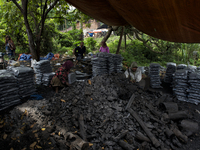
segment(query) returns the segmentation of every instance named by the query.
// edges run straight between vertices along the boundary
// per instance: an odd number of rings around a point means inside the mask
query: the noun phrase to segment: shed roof
[[[169,41],[178,42],[192,43],[196,43],[200,42],[200,14],[199,7],[200,9],[200,4],[198,0],[65,0],[69,3],[73,5],[80,10],[86,14],[108,25],[120,26],[129,25],[129,24],[133,26],[139,30],[147,34],[157,38]]]

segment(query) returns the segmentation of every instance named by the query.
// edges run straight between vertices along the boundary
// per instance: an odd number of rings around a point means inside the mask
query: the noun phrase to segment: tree
[[[47,0],[43,1],[43,0],[38,1],[34,0],[31,1],[25,0],[20,1],[14,0],[11,1],[17,6],[18,10],[19,9],[23,16],[25,27],[26,25],[26,30],[28,37],[29,46],[31,54],[32,54],[32,58],[37,60],[38,62],[40,59],[40,52],[41,38],[43,33],[45,21],[50,11],[55,7],[59,0],[53,0],[55,1]],[[34,25],[34,27],[32,30],[30,25],[33,21]],[[62,2],[63,4],[63,1],[61,1],[60,6]]]

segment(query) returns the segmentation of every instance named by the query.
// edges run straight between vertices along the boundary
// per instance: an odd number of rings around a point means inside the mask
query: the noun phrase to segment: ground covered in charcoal
[[[89,144],[89,150],[98,150],[102,149],[109,150],[138,150],[165,150],[169,149],[178,150],[196,150],[200,149],[200,129],[195,127],[200,124],[200,107],[193,104],[177,101],[173,95],[167,93],[163,90],[143,90],[127,80],[123,74],[114,74],[110,76],[105,75],[94,77],[93,79],[82,82],[77,82],[70,87],[66,87],[56,94],[49,88],[39,87],[38,89],[45,99],[41,100],[29,100],[20,105],[11,108],[1,113],[0,119],[0,149],[4,150],[9,149],[19,150],[38,149],[53,149],[58,150],[81,149],[80,144],[76,143],[77,139],[69,139],[68,132],[81,138],[81,142]],[[183,126],[184,122],[195,126],[192,128]],[[172,110],[166,107],[168,103],[176,107]],[[151,137],[144,129],[144,126],[151,133]],[[138,118],[131,114],[135,113]],[[137,121],[139,117],[140,122]],[[141,121],[143,125],[141,127]]]

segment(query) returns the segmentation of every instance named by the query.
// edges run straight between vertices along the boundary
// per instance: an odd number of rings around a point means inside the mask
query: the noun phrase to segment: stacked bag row
[[[187,90],[189,86],[187,82],[188,82],[188,69],[181,69],[183,70],[178,70],[175,72],[174,83],[173,91],[176,96],[178,100],[183,101],[187,101]]]
[[[107,53],[99,53],[96,55],[97,57],[91,59],[92,67],[93,76],[101,75],[106,74],[108,74],[108,61],[107,63],[108,59],[108,55],[105,54]]]
[[[188,66],[184,64],[180,64],[177,66],[177,70],[186,69],[187,67]]]
[[[48,86],[54,74],[53,72],[52,74],[52,69],[50,63],[50,61],[48,60],[43,60],[39,61],[33,64],[33,68],[35,73],[35,81],[37,85],[41,85],[42,84],[46,86]]]
[[[176,71],[176,63],[167,63],[167,67],[165,75],[164,82],[168,83],[172,83],[173,81],[173,75]]]
[[[117,54],[111,54],[115,56],[113,57],[114,65],[114,72],[118,73],[121,72],[122,68],[122,64],[123,58],[121,55]]]
[[[19,95],[22,99],[23,98],[33,95],[36,91],[35,85],[34,82],[34,73],[33,69],[32,69],[28,67],[14,67],[13,66],[12,71],[14,75],[17,79],[17,82],[19,90]]]
[[[6,70],[0,70],[0,92],[1,90],[0,95],[0,111],[5,109],[9,107],[20,103],[20,99],[18,94],[17,79],[13,74]]]
[[[153,88],[162,88],[161,84],[160,75],[159,76],[160,72],[160,65],[156,63],[151,63],[149,67],[149,72],[150,82],[150,86]]]
[[[122,68],[122,63],[123,57],[121,55],[108,53],[101,53],[101,52],[96,55],[96,58],[92,58],[91,60],[92,66],[93,76],[101,75],[106,74],[110,74],[114,72],[117,73],[121,72]]]
[[[188,85],[189,83],[189,88],[187,92],[188,92],[188,100],[186,101],[197,104],[200,103],[200,72],[192,72],[189,76]]]

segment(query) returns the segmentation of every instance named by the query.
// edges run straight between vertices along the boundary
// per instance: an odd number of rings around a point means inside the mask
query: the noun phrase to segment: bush
[[[95,40],[91,37],[87,37],[89,38],[86,38],[84,42],[85,42],[85,46],[88,48],[85,50],[90,51],[94,51],[96,48],[96,42],[97,44],[96,40]]]
[[[62,48],[63,46],[66,47],[70,47],[74,44],[72,44],[72,40],[68,39],[64,38],[66,39],[61,39],[60,42]]]
[[[75,47],[79,46],[82,41],[77,41],[73,43],[72,47],[77,48]]]
[[[0,52],[5,52],[5,42],[2,40],[0,40]]]

